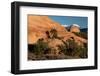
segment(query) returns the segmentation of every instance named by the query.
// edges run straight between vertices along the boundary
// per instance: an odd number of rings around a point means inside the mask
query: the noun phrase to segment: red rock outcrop
[[[57,33],[59,37],[63,37],[63,39],[64,41],[71,38],[74,38],[76,42],[80,43],[79,44],[83,43],[87,43],[87,40],[83,38],[77,36],[73,33],[72,32],[68,32],[65,27],[64,28],[61,24],[54,21],[47,16],[39,16],[29,15],[28,18],[28,44],[32,44],[37,42],[38,39],[42,38],[47,39],[47,36],[45,32],[51,30],[53,28],[55,28],[57,31]],[[55,43],[56,46],[56,43],[59,43],[57,42],[56,41],[59,41],[60,40],[56,40],[54,41],[56,42],[52,41],[54,42],[50,42],[53,43],[54,46],[54,43]]]

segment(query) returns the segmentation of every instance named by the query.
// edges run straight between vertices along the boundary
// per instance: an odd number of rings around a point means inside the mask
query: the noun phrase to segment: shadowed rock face
[[[60,26],[62,25],[52,20],[47,16],[37,16],[29,15],[28,18],[28,44],[32,44],[37,42],[38,39],[43,38],[45,39],[43,40],[48,40],[46,33],[46,31],[50,31],[53,27],[54,28],[57,30],[57,33],[59,37],[63,37],[63,39],[64,41],[73,37],[77,43],[78,41],[79,44],[83,43],[87,43],[87,40],[77,36],[76,35],[72,33],[67,31],[65,28],[66,27]],[[49,42],[52,43],[50,44],[52,48],[53,45],[54,48],[54,45],[60,44],[62,42],[58,40],[53,41]],[[52,46],[51,44],[53,43],[53,44]]]

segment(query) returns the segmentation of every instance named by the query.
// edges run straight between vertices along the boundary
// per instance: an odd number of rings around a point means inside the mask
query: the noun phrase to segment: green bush
[[[67,49],[65,45],[58,45],[58,49],[63,53],[66,54],[67,53]]]
[[[75,52],[74,51],[74,56],[77,56],[81,58],[87,58],[87,49],[84,47],[78,46]]]
[[[87,39],[88,37],[87,38],[87,33],[83,32],[73,32],[74,34],[80,37]]]
[[[40,55],[44,54],[45,50],[46,50],[50,47],[48,47],[48,43],[43,41],[43,39],[39,39],[35,45],[34,43],[33,49],[33,53],[37,54],[35,55]]]
[[[74,56],[82,58],[86,58],[87,56],[87,43],[84,44],[84,46],[79,45],[73,40],[69,40],[71,39],[64,41],[63,40],[64,45],[59,46],[59,49],[63,51],[63,53],[70,56]]]
[[[66,48],[66,50],[65,54],[70,55],[72,56],[74,51],[76,50],[77,44],[74,40],[67,39],[69,40],[63,41],[63,42]]]

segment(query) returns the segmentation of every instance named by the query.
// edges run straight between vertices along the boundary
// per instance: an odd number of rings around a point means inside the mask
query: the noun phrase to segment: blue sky
[[[88,22],[88,17],[84,17],[72,16],[50,16],[48,17],[55,21],[63,25],[69,25],[69,26],[73,24],[77,24],[82,28],[87,28]]]

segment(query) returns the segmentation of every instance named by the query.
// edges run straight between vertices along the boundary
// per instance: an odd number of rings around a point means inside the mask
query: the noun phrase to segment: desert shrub
[[[49,47],[44,50],[44,54],[50,54],[51,52],[51,48]]]
[[[84,46],[82,49],[82,51],[79,56],[82,58],[87,58],[87,50]]]
[[[57,51],[55,48],[51,48],[51,54],[56,54],[56,50]]]
[[[83,32],[73,32],[74,34],[80,37],[87,39],[88,37],[87,38],[87,33]]]
[[[47,31],[45,32],[48,38],[51,38],[50,35],[49,31]]]
[[[67,50],[66,46],[64,45],[58,45],[58,48],[60,51],[61,52],[65,54],[66,54]]]
[[[28,44],[28,51],[32,52],[34,49],[33,50],[34,45],[32,44]]]
[[[59,46],[59,49],[63,51],[65,55],[74,56],[82,58],[86,58],[87,56],[87,43],[84,44],[84,46],[79,45],[73,40],[67,39],[69,40],[63,41],[64,45]]]
[[[88,52],[87,47],[87,43],[84,43],[84,46],[78,45],[76,44],[73,51],[72,52],[72,56],[74,56],[82,58],[87,58],[87,52],[88,54],[87,50]]]
[[[63,42],[66,48],[66,50],[65,54],[70,55],[72,56],[74,51],[76,50],[77,44],[74,40],[67,39],[69,40],[63,41]]]
[[[85,47],[79,46],[78,46],[74,53],[74,56],[77,56],[81,58],[87,58],[87,49]]]
[[[65,37],[58,37],[57,30],[53,28],[54,29],[52,29],[49,31],[47,31],[45,32],[48,38],[55,39],[53,38],[59,39],[60,39],[60,40],[64,38]]]
[[[45,53],[43,52],[46,51],[49,47],[48,48],[48,43],[43,41],[43,39],[40,39],[36,42],[38,43],[33,44],[33,51],[32,52],[37,55],[41,55]]]
[[[82,52],[80,56],[82,58],[87,58],[88,56],[88,48],[87,44],[89,43],[84,43],[84,48],[83,46]]]
[[[53,28],[53,29],[50,30],[51,36],[51,38],[57,38],[58,37],[57,34],[57,30]]]

